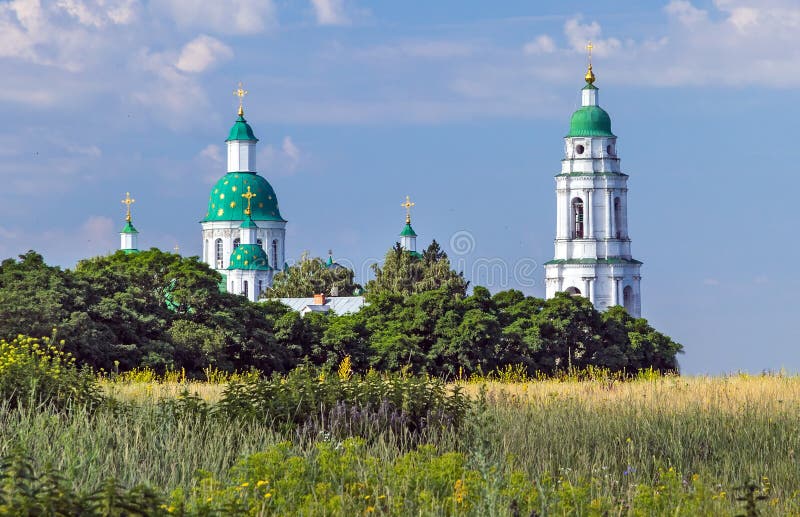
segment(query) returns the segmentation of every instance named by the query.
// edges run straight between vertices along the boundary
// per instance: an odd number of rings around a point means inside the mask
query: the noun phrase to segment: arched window
[[[263,290],[263,282],[264,281],[260,280],[258,282],[258,289],[255,294],[256,294],[256,299],[258,299],[260,295]]]
[[[240,238],[235,238],[233,242],[233,248],[234,250],[238,248],[240,244]]]
[[[215,264],[217,269],[221,269],[223,262],[223,243],[222,239],[215,239],[215,249],[214,253],[215,259]]]
[[[628,313],[632,313],[633,309],[634,301],[633,290],[631,286],[625,286],[623,290],[623,305],[625,309]]]
[[[572,200],[572,207],[573,237],[575,239],[582,239],[584,236],[584,214],[583,201],[577,197]]]
[[[272,267],[277,269],[279,267],[278,262],[278,241],[273,239],[272,244]]]
[[[243,293],[242,293],[246,298],[248,295],[248,281],[244,280],[246,281],[243,281]]]
[[[619,197],[614,197],[614,218],[615,238],[619,239],[622,235],[622,217],[621,202]]]
[[[257,239],[257,245],[263,249],[263,240],[261,239]]]
[[[570,295],[573,296],[579,296],[581,295],[581,291],[577,288],[573,286],[568,288],[567,288],[565,292]]]

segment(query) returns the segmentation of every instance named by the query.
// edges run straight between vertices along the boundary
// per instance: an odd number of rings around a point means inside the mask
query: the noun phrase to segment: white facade
[[[253,302],[257,301],[264,290],[271,285],[273,271],[249,270],[234,269],[236,270],[225,271],[226,279],[226,288],[227,292],[244,296]]]
[[[120,233],[120,250],[138,250],[138,232],[126,232],[124,231]]]
[[[546,297],[550,298],[562,291],[587,297],[601,312],[614,305],[622,305],[634,317],[641,317],[640,272],[641,263],[631,257],[631,241],[628,234],[627,203],[627,175],[620,172],[620,160],[616,150],[616,136],[567,136],[565,140],[565,157],[562,161],[562,171],[556,177],[557,218],[554,260],[545,263]],[[598,106],[598,90],[592,87],[582,90],[582,106]]]
[[[271,285],[273,271],[264,276],[262,271],[229,271],[230,259],[233,250],[244,242],[240,230],[243,220],[227,220],[202,221],[202,260],[225,277],[228,291],[242,295],[247,290],[249,298],[253,299],[252,293],[258,291],[257,297],[260,291]],[[286,262],[285,245],[286,221],[266,220],[255,219],[259,229],[253,230],[253,243],[261,246],[267,256],[269,264],[274,270],[281,270]],[[256,174],[256,140],[227,140],[227,173],[241,172]],[[257,278],[250,276],[257,273]]]

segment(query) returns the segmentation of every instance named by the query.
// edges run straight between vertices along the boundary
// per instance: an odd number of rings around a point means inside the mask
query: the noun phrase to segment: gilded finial
[[[415,203],[410,201],[410,197],[406,195],[406,201],[400,205],[405,208],[406,208],[406,224],[410,224],[411,222],[411,218],[410,214],[411,212],[411,208],[415,206]]]
[[[241,81],[238,84],[238,88],[232,93],[239,98],[239,105],[238,116],[243,117],[244,113],[243,108],[243,99],[249,92],[243,89],[243,85]]]
[[[130,193],[126,191],[126,197],[123,201],[122,199],[122,204],[126,205],[126,220],[127,222],[131,222],[131,206],[135,201],[134,199],[130,197]]]
[[[588,84],[592,84],[595,80],[595,76],[593,72],[592,65],[592,51],[594,47],[590,40],[585,47],[588,53],[588,67],[587,72],[585,76],[585,80]]]
[[[247,188],[247,192],[242,194],[242,197],[247,199],[247,206],[244,212],[247,216],[251,216],[251,199],[257,196],[256,194],[251,192],[251,188],[249,185]]]

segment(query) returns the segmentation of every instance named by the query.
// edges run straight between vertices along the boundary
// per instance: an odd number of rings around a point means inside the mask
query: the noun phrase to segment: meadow
[[[713,377],[664,376],[645,371],[628,378],[599,371],[565,373],[554,378],[529,379],[510,370],[448,382],[407,374],[354,373],[345,361],[336,371],[302,367],[286,375],[263,378],[251,373],[232,377],[209,369],[206,381],[192,381],[176,371],[160,377],[147,370],[116,374],[81,372],[43,343],[34,352],[30,341],[0,348],[0,387],[6,396],[0,411],[0,514],[181,515],[800,515],[800,377],[780,374]],[[72,386],[91,386],[86,396],[75,390],[60,391],[59,378]]]

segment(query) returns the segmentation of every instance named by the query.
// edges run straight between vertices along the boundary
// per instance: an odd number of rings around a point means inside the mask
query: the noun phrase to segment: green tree
[[[261,297],[270,298],[310,297],[316,294],[343,296],[351,296],[357,291],[361,291],[361,285],[354,283],[354,271],[336,264],[330,265],[319,258],[312,258],[304,254],[298,263],[274,275],[272,286],[264,291]]]
[[[373,271],[376,277],[367,283],[366,288],[368,296],[375,296],[385,292],[407,295],[443,288],[452,295],[458,297],[465,297],[468,284],[461,273],[453,271],[446,253],[442,251],[435,239],[421,255],[404,250],[398,242],[386,254],[383,265],[373,264]]]

